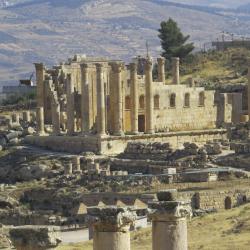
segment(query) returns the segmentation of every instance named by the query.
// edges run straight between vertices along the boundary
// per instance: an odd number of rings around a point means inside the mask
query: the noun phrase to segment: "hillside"
[[[189,249],[196,250],[209,250],[213,249],[226,250],[248,250],[250,241],[249,240],[250,218],[249,214],[250,210],[250,205],[248,205],[230,210],[231,211],[222,211],[218,213],[192,219],[188,225],[188,233]],[[151,250],[151,229],[147,229],[132,234],[132,250]],[[58,250],[92,250],[92,242],[73,245],[69,245],[58,247]]]
[[[145,44],[148,40],[151,54],[155,56],[159,54],[161,49],[157,35],[157,30],[161,21],[172,17],[178,22],[185,33],[190,34],[198,50],[204,42],[209,42],[219,36],[222,30],[233,32],[246,35],[250,33],[249,28],[250,16],[244,16],[244,22],[236,12],[226,12],[219,9],[207,8],[196,6],[174,4],[161,0],[129,0],[125,2],[121,0],[79,0],[73,1],[59,0],[18,0],[14,1],[8,0],[15,5],[0,9],[0,86],[7,83],[15,83],[21,77],[28,77],[34,69],[32,63],[42,61],[49,65],[57,63],[77,53],[93,56],[98,55],[127,60],[136,55],[145,53]],[[203,1],[192,1],[198,4]]]

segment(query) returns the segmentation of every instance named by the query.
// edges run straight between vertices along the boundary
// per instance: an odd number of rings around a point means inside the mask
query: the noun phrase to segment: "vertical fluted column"
[[[130,86],[131,104],[131,109],[130,107],[131,113],[131,132],[135,134],[139,133],[138,132],[138,95],[138,91],[137,72],[137,66],[135,63],[131,63],[130,66]]]
[[[153,106],[154,102],[153,91],[153,87],[152,68],[152,59],[148,58],[146,61],[145,66],[145,83],[146,101],[146,107],[145,111],[146,119],[146,133],[150,134],[154,133],[154,115],[153,111],[154,107]]]
[[[172,60],[172,67],[173,73],[172,71],[173,77],[173,84],[177,85],[180,84],[180,78],[179,74],[180,68],[180,59],[177,57],[173,57]]]
[[[163,57],[159,57],[158,59],[157,57],[158,67],[158,81],[160,82],[164,82],[165,84],[165,58]]]
[[[130,250],[130,225],[133,224],[136,219],[136,214],[131,208],[111,207],[99,208],[101,207],[94,207],[92,208],[88,208],[88,218],[90,226],[93,230],[93,250]]]
[[[192,210],[189,202],[179,201],[168,192],[161,192],[160,197],[158,193],[158,197],[159,201],[151,203],[150,206],[153,212],[149,215],[152,220],[152,242],[153,250],[188,250],[187,231],[187,223],[186,218],[192,214]]]
[[[82,120],[81,125],[81,129],[83,133],[85,132],[89,132],[90,128],[90,121],[89,112],[90,108],[89,101],[89,68],[88,64],[82,64],[81,67],[81,111],[82,115],[81,118]]]
[[[40,107],[44,107],[44,84],[45,76],[44,78],[45,72],[44,65],[41,63],[35,63],[36,75],[36,82],[37,100],[37,106]]]
[[[68,74],[67,77],[67,134],[70,135],[74,134],[75,121],[74,108],[74,85],[70,74]]]
[[[101,136],[105,135],[106,133],[106,123],[105,104],[105,100],[104,81],[103,76],[104,72],[103,65],[99,63],[97,65],[96,63],[97,79],[97,121],[97,134]]]
[[[114,80],[114,82],[116,86],[115,107],[114,112],[115,110],[114,117],[115,118],[114,125],[114,134],[120,136],[118,135],[123,135],[123,99],[122,80],[122,75],[123,63],[117,62],[116,62],[112,64],[112,68]]]
[[[43,107],[39,107],[38,106],[36,115],[37,125],[37,134],[39,135],[43,135],[44,133],[44,109]]]

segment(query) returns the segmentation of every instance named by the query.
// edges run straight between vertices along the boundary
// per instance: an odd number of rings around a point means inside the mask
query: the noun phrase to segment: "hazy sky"
[[[230,7],[228,8],[236,7],[249,3],[250,3],[250,0],[172,0],[173,2],[182,3],[191,4],[204,5],[209,6],[226,7]]]

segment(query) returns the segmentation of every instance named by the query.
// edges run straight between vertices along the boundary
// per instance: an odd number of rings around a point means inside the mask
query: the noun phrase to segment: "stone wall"
[[[121,136],[108,136],[100,138],[93,136],[29,136],[24,139],[26,143],[42,147],[56,151],[68,152],[77,154],[88,151],[98,153],[109,155],[113,155],[122,153],[126,148],[128,143],[137,142],[150,143],[154,143],[158,142],[163,143],[169,143],[174,149],[181,148],[185,142],[193,142],[202,145],[208,141],[219,140],[227,140],[227,131],[223,129],[215,129],[213,130],[200,130],[189,132],[179,132],[159,133],[150,135],[150,134],[129,135]]]

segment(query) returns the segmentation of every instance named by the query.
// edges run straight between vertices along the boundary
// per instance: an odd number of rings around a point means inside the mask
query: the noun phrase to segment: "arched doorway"
[[[227,196],[225,199],[225,209],[227,209],[227,210],[232,208],[232,202],[231,197]]]

